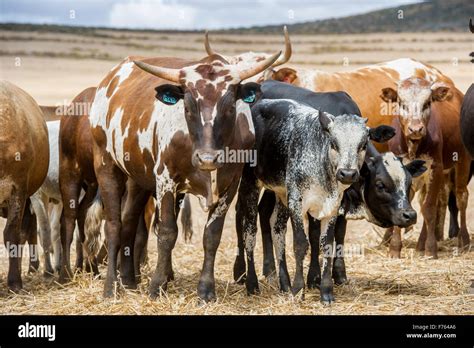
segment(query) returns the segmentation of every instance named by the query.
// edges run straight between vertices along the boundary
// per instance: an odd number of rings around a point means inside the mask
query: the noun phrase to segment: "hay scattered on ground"
[[[173,263],[176,280],[170,283],[167,295],[152,301],[147,295],[147,287],[156,265],[156,236],[150,236],[150,259],[147,266],[143,268],[144,278],[136,291],[120,290],[114,299],[102,299],[103,281],[88,274],[76,274],[72,282],[66,285],[56,283],[57,277],[45,279],[41,273],[23,275],[24,292],[20,294],[9,294],[6,285],[7,262],[3,261],[0,266],[0,297],[2,301],[0,312],[4,314],[133,314],[149,315],[168,314],[368,314],[474,314],[474,295],[468,293],[469,287],[474,277],[474,251],[456,255],[456,241],[444,241],[440,243],[439,259],[433,260],[418,256],[414,249],[420,226],[420,221],[414,230],[405,236],[402,259],[388,259],[386,248],[378,246],[380,231],[363,221],[351,222],[348,229],[347,249],[355,255],[346,258],[349,283],[335,288],[336,302],[328,308],[319,303],[319,290],[307,290],[303,299],[279,293],[277,283],[260,277],[260,296],[247,296],[245,287],[234,283],[231,275],[236,247],[233,226],[235,217],[231,207],[216,261],[216,284],[218,301],[204,306],[197,300],[196,289],[203,257],[201,230],[204,226],[205,218],[198,209],[197,205],[193,205],[195,234],[193,242],[188,245],[184,244],[181,233],[173,255]],[[287,248],[290,273],[294,270],[294,260],[291,254],[291,234],[289,230]],[[257,271],[261,274],[261,245],[257,245]],[[23,269],[27,269],[27,261],[25,257]],[[101,275],[105,275],[105,267],[101,267]]]

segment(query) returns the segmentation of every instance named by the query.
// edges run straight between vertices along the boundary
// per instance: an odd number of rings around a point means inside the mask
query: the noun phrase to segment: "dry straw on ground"
[[[103,281],[86,274],[76,274],[73,281],[66,285],[57,284],[56,278],[44,279],[41,273],[24,275],[24,292],[20,294],[9,294],[6,285],[6,262],[2,262],[0,288],[1,314],[133,314],[150,315],[173,314],[374,314],[474,314],[474,295],[467,293],[474,275],[474,251],[456,255],[455,241],[443,241],[440,245],[439,259],[433,260],[418,256],[414,249],[420,223],[405,236],[402,260],[388,259],[386,247],[378,247],[380,232],[361,221],[349,224],[347,249],[354,255],[346,257],[349,284],[335,288],[336,303],[326,308],[319,303],[319,290],[307,290],[304,299],[279,293],[276,282],[260,278],[260,296],[247,296],[245,287],[234,283],[232,277],[232,269],[236,246],[233,232],[234,214],[231,208],[217,256],[216,271],[217,302],[205,305],[200,304],[195,293],[203,257],[201,231],[205,221],[204,216],[194,204],[195,234],[192,244],[186,245],[180,236],[173,255],[173,263],[176,280],[169,285],[168,293],[154,301],[147,297],[147,286],[156,264],[156,236],[150,237],[150,259],[147,266],[143,268],[144,278],[137,291],[119,290],[115,299],[102,299]],[[292,273],[294,262],[292,254],[290,230],[288,234],[288,262]],[[261,247],[258,246],[257,259],[258,271],[261,275]],[[106,271],[103,266],[101,272],[103,277]],[[26,257],[23,269],[27,269]]]

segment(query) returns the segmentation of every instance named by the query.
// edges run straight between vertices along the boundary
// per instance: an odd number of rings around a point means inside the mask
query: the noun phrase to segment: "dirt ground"
[[[59,285],[55,278],[44,279],[41,273],[27,274],[27,259],[23,260],[24,293],[10,294],[5,283],[8,261],[3,252],[0,262],[0,313],[9,314],[359,314],[474,314],[474,295],[468,293],[468,289],[474,278],[474,252],[458,254],[455,247],[457,241],[447,240],[440,243],[439,259],[433,260],[421,257],[413,250],[423,221],[420,214],[415,229],[405,235],[402,259],[388,259],[386,248],[379,245],[383,231],[364,221],[352,221],[348,224],[346,261],[349,284],[335,288],[336,303],[329,307],[323,307],[319,302],[319,293],[316,289],[307,291],[304,299],[279,293],[275,282],[260,277],[261,295],[247,296],[244,287],[233,283],[232,269],[236,248],[234,207],[229,210],[216,262],[217,302],[205,305],[198,304],[196,289],[203,258],[202,236],[206,215],[193,198],[194,237],[190,245],[184,243],[181,232],[173,256],[173,264],[176,280],[170,284],[168,294],[153,302],[148,298],[146,289],[156,263],[156,238],[152,233],[149,244],[150,261],[143,271],[145,276],[137,291],[122,291],[113,299],[103,300],[102,295],[103,281],[86,274],[77,274],[71,284]],[[11,81],[27,91],[42,105],[65,104],[84,88],[96,85],[119,60],[128,55],[193,57],[198,58],[204,56],[203,35],[187,34],[159,34],[101,31],[98,37],[64,34],[0,31],[0,78]],[[474,50],[471,34],[453,33],[420,33],[416,34],[375,34],[353,35],[292,36],[294,54],[289,66],[299,65],[329,71],[345,71],[365,65],[402,57],[412,57],[434,65],[454,80],[459,89],[465,92],[474,79],[473,65],[468,62],[468,53]],[[211,34],[211,42],[216,51],[229,54],[250,50],[272,52],[283,48],[283,36],[246,36],[215,35]],[[474,181],[469,185],[468,226],[472,235],[474,228]],[[293,267],[291,228],[287,234],[288,262],[292,273]],[[261,243],[257,244],[257,272],[261,274]],[[0,218],[0,231],[4,228],[5,220]],[[105,276],[105,267],[100,270]],[[419,205],[414,203],[419,213]]]

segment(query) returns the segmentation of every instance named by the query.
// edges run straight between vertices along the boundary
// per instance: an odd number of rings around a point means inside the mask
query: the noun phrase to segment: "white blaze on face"
[[[405,170],[401,161],[391,152],[386,153],[382,154],[382,160],[386,170],[388,174],[392,180],[398,192],[400,192],[403,198],[406,199],[406,194],[407,176]]]
[[[429,116],[430,110],[431,109],[422,107],[430,100],[432,92],[429,86],[425,88],[417,85],[413,83],[410,87],[406,88],[398,87],[398,93],[400,100],[400,116],[407,118],[408,117],[412,119],[421,120]]]

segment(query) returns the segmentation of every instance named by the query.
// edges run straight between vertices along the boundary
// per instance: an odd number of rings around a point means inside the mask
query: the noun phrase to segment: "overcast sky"
[[[343,0],[0,0],[0,22],[42,23],[90,26],[98,26],[161,29],[215,29],[258,25],[291,23],[357,14],[383,8],[417,2],[417,0],[359,0],[355,1]]]

